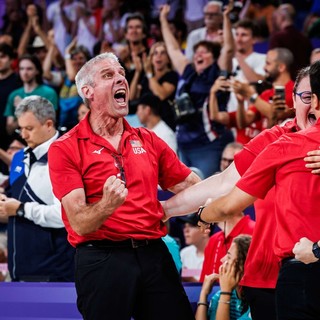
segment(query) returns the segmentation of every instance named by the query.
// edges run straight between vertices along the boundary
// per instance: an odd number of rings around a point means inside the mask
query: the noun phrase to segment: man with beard
[[[288,118],[293,118],[294,116],[292,95],[294,84],[293,80],[291,79],[290,70],[294,58],[291,52],[285,48],[275,48],[267,52],[266,62],[264,68],[266,76],[266,80],[272,83],[272,88],[265,90],[259,95],[254,87],[236,80],[232,85],[234,91],[250,101],[252,105],[246,110],[243,108],[237,108],[237,117],[239,127],[243,128],[247,127],[254,122],[256,122],[256,127],[261,131],[274,125],[279,123]],[[284,95],[285,99],[277,94],[275,90],[277,86],[284,88]]]
[[[7,132],[11,135],[18,126],[17,120],[14,114],[16,106],[17,107],[21,100],[28,96],[35,95],[43,97],[49,100],[53,105],[55,109],[57,109],[58,103],[58,97],[54,89],[48,86],[43,84],[42,75],[42,67],[40,62],[37,57],[27,54],[19,57],[19,75],[23,83],[23,86],[15,90],[9,95],[6,106],[4,114],[7,118],[6,125]]]

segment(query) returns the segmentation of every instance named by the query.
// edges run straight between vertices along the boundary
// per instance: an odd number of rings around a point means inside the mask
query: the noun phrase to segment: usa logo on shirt
[[[141,142],[138,140],[129,140],[130,143],[132,147],[134,154],[141,154],[146,153],[145,149],[142,146]]]

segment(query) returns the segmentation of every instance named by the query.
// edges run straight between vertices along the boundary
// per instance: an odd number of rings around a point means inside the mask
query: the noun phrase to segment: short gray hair
[[[93,79],[96,72],[95,67],[96,64],[102,60],[111,59],[115,60],[115,61],[119,62],[118,58],[114,53],[110,52],[106,52],[96,56],[84,64],[78,72],[75,78],[75,81],[77,89],[79,95],[82,99],[85,104],[89,107],[87,99],[84,96],[81,90],[84,85],[89,85],[93,87],[95,86],[94,80]]]
[[[221,13],[222,15],[223,3],[220,1],[210,0],[212,1],[208,1],[208,3],[204,6],[204,10],[205,10],[209,7],[212,6],[216,6],[220,8]]]
[[[32,95],[23,99],[18,105],[15,111],[15,116],[18,118],[23,114],[27,112],[32,112],[35,117],[40,121],[40,123],[44,124],[46,120],[52,120],[55,125],[56,121],[56,113],[54,109],[53,105],[50,101],[43,97],[36,95]]]

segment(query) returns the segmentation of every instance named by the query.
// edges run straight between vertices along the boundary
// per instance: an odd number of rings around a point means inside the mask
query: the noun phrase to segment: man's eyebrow
[[[104,68],[100,70],[100,74],[105,73],[103,72],[107,72],[113,69],[110,68],[108,67],[106,68]]]

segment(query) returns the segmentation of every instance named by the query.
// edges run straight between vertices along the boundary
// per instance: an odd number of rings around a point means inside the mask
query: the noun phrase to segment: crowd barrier
[[[57,283],[23,282],[2,282],[0,285],[0,320],[71,320],[78,320],[82,318],[76,307],[76,293],[74,283]],[[194,311],[195,311],[201,288],[201,283],[183,283],[184,287]],[[219,288],[214,287],[213,293]]]

